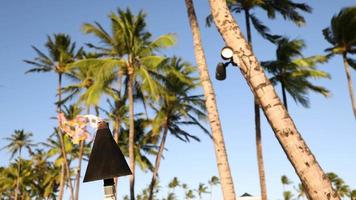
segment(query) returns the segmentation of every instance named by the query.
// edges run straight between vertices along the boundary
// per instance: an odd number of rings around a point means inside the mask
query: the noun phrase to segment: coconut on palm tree
[[[62,92],[62,80],[63,76],[68,74],[69,70],[69,64],[73,62],[80,56],[82,52],[82,48],[76,51],[76,45],[71,40],[70,36],[62,33],[54,34],[53,37],[48,36],[47,41],[45,45],[47,51],[47,54],[43,52],[33,45],[32,48],[36,51],[37,55],[33,60],[23,60],[34,67],[25,73],[40,72],[55,72],[58,76],[58,87],[57,92],[58,96],[57,107],[57,112],[60,113],[61,112]],[[64,152],[64,145],[62,133],[59,131],[58,133],[59,135],[63,160],[62,171],[62,177],[58,199],[62,200],[63,196],[66,175],[68,179],[70,174],[65,150]],[[72,181],[68,181],[70,188],[70,194],[73,199],[73,188],[71,182]]]
[[[227,46],[231,47],[234,53],[233,60],[239,67],[241,72],[245,78],[251,90],[263,109],[264,113],[285,153],[305,187],[310,199],[340,199],[335,194],[332,188],[329,180],[325,179],[325,174],[298,131],[293,121],[288,112],[279,98],[271,83],[266,76],[263,69],[257,59],[252,50],[243,36],[239,27],[229,11],[226,1],[222,0],[209,0],[212,15],[216,26]]]
[[[277,41],[276,60],[264,61],[260,63],[272,76],[270,79],[273,85],[280,84],[283,102],[288,111],[287,94],[286,96],[287,91],[295,101],[305,107],[309,107],[309,100],[307,95],[309,91],[312,91],[321,94],[326,97],[329,96],[329,91],[324,87],[315,85],[309,80],[312,79],[330,78],[329,74],[323,71],[316,69],[316,65],[320,63],[324,63],[329,59],[325,56],[319,55],[304,57],[302,51],[305,47],[304,41],[300,39],[295,39],[291,40],[287,38],[282,38]]]
[[[356,119],[356,100],[354,95],[353,86],[351,75],[350,66],[356,71],[356,61],[349,56],[356,53],[356,28],[355,30],[356,22],[356,6],[351,6],[353,7],[348,7],[343,9],[336,15],[331,19],[331,25],[323,30],[323,34],[325,38],[332,46],[324,51],[331,53],[329,55],[341,55],[343,59],[344,67],[346,74],[348,85],[349,94],[351,99],[351,103],[355,119]]]

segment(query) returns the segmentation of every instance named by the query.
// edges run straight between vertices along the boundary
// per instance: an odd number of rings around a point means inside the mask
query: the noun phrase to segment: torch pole
[[[109,179],[104,179],[104,200],[116,200],[116,194],[114,180],[115,179],[111,178]]]

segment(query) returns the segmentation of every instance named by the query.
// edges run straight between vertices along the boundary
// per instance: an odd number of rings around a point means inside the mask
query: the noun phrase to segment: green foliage
[[[200,84],[197,77],[193,76],[195,69],[190,64],[182,62],[182,59],[174,57],[166,60],[160,67],[161,75],[156,77],[160,82],[160,92],[161,100],[150,102],[151,107],[156,111],[156,115],[152,121],[153,125],[152,129],[154,136],[162,132],[165,126],[167,126],[170,133],[179,139],[186,142],[192,139],[199,141],[197,137],[180,128],[185,125],[194,125],[202,129],[204,133],[210,135],[207,129],[199,121],[206,120],[205,105],[204,99],[202,95],[190,95]]]
[[[356,6],[351,6],[353,7],[348,7],[343,9],[336,15],[332,18],[330,27],[323,29],[323,34],[325,39],[333,46],[325,50],[334,54],[344,54],[349,53],[353,54],[356,53],[356,31],[354,27],[356,26]]]
[[[351,195],[350,194],[350,191],[349,186],[345,184],[344,180],[341,178],[336,174],[332,172],[328,172],[330,173],[327,173],[327,177],[328,177],[333,187],[336,192],[336,193],[340,198]]]
[[[58,34],[54,34],[53,37],[47,36],[47,41],[45,45],[47,52],[47,54],[41,51],[37,48],[33,46],[31,47],[37,52],[37,57],[34,58],[34,60],[25,60],[23,61],[35,67],[25,73],[36,72],[45,72],[54,71],[58,74],[66,74],[68,70],[68,64],[74,61],[76,57],[80,57],[82,53],[82,48],[76,51],[75,49],[76,47],[75,43],[72,43],[70,36],[65,34],[60,33]]]
[[[150,120],[142,118],[142,114],[138,114],[134,124],[135,126],[135,136],[134,140],[135,144],[134,148],[135,154],[135,159],[140,168],[145,171],[148,170],[153,171],[153,166],[148,157],[148,155],[156,155],[158,147],[156,146],[157,141],[156,137],[152,137],[151,133],[149,133]],[[128,146],[129,128],[123,128],[120,132],[119,138],[119,142],[118,144],[124,155],[127,156],[129,155],[128,149],[129,150]],[[125,125],[128,127],[128,124]]]
[[[246,19],[251,21],[254,27],[259,34],[264,38],[274,43],[281,37],[279,36],[270,34],[269,28],[260,21],[252,12],[254,9],[259,8],[263,10],[267,13],[267,17],[271,19],[275,19],[277,14],[281,15],[284,19],[289,20],[296,24],[298,26],[303,26],[305,23],[305,19],[300,13],[300,11],[308,13],[311,13],[312,9],[310,6],[305,3],[297,3],[290,0],[280,1],[247,0],[228,0],[227,3],[229,8],[231,12],[236,13],[240,13],[244,12]],[[210,14],[206,19],[207,26],[210,26],[212,22],[212,17]]]
[[[19,198],[22,199],[34,199],[55,198],[55,194],[59,185],[59,176],[60,170],[47,160],[47,158],[43,152],[35,150],[37,151],[32,155],[32,159],[28,160],[18,159],[14,163],[10,163],[9,167],[4,167],[0,168],[0,193],[2,194],[2,198],[7,199],[13,199],[16,186],[17,172],[17,166],[20,161],[21,163],[21,167],[19,183],[20,187]]]
[[[303,40],[296,39],[292,40],[286,38],[278,39],[276,53],[276,60],[273,60],[261,62],[261,64],[272,76],[270,79],[274,85],[280,83],[282,87],[282,93],[284,89],[289,93],[296,102],[299,103],[305,107],[309,107],[309,102],[308,93],[311,91],[321,94],[326,97],[329,96],[329,92],[326,88],[314,84],[311,80],[312,79],[330,78],[329,74],[316,68],[316,64],[321,64],[327,62],[328,58],[327,56],[319,55],[304,57],[302,51],[306,46]]]
[[[21,152],[22,148],[26,148],[31,155],[32,153],[32,149],[30,148],[35,146],[37,145],[33,143],[31,138],[33,135],[33,134],[29,132],[25,132],[22,128],[22,130],[15,130],[13,134],[10,137],[4,138],[5,140],[9,141],[9,144],[1,148],[1,150],[6,149],[10,152],[10,159],[12,159],[16,153],[19,153],[19,156],[21,156]]]
[[[356,198],[356,190],[351,190],[349,186],[345,183],[343,179],[339,177],[336,173],[332,172],[326,173],[326,174],[331,183],[333,188],[338,196],[341,198],[349,197],[353,200]],[[283,196],[284,200],[287,200],[296,199],[294,198],[296,195],[297,199],[303,198],[301,199],[307,199],[307,194],[306,190],[302,184],[300,182],[297,186],[297,187],[293,186],[294,190],[296,193],[295,195],[292,190],[287,190],[287,186],[289,186],[294,183],[292,183],[287,176],[283,175],[281,178],[281,180],[283,187]]]

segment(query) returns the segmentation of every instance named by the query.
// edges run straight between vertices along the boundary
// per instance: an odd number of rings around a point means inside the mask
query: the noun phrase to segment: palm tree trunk
[[[348,83],[348,87],[351,100],[352,107],[355,119],[356,119],[356,103],[353,91],[353,89],[350,68],[346,58],[346,54],[343,54],[343,59],[346,75]]]
[[[288,111],[287,98],[286,93],[286,89],[283,83],[281,81],[281,86],[283,101],[284,105],[287,111]]]
[[[19,149],[18,161],[17,168],[17,176],[16,183],[15,196],[15,200],[18,200],[19,190],[20,180],[19,182],[20,178],[21,164],[21,146]]]
[[[162,159],[163,152],[165,145],[166,140],[168,133],[168,123],[166,119],[164,125],[164,130],[163,134],[159,148],[159,149],[158,153],[156,157],[154,170],[153,172],[152,179],[150,184],[149,197],[148,199],[151,200],[153,199],[153,193],[154,187],[156,183],[157,176],[160,165],[161,157]]]
[[[311,200],[328,200],[340,199],[335,194],[328,179],[302,137],[297,130],[295,125],[276,93],[272,85],[266,76],[262,68],[242,35],[239,27],[230,13],[225,0],[209,0],[212,14],[217,28],[227,45],[233,48],[234,54],[233,59],[240,67],[241,72],[244,76],[253,93],[260,104],[277,138],[291,163],[302,182],[306,187],[306,191],[310,196]]]
[[[84,146],[85,141],[83,140],[81,141],[80,142],[80,147],[78,168],[76,176],[75,194],[75,200],[79,200],[79,192],[80,182],[81,168],[82,160],[83,156]]]
[[[61,173],[67,173],[62,175],[59,191],[59,200],[62,200],[64,191],[65,181],[66,175],[67,175],[68,180],[69,184],[70,194],[70,199],[73,199],[73,189],[72,184],[70,178],[70,174],[69,167],[68,163],[65,149],[64,144],[63,136],[60,129],[59,128],[57,133],[58,133],[60,141],[62,157],[63,157],[63,161],[62,168],[64,168],[64,170],[61,170]],[[62,73],[59,73],[58,76],[58,99],[57,112],[60,113],[61,113],[61,97],[62,91],[61,93],[62,85]],[[58,123],[60,126],[60,122],[58,119]],[[63,181],[62,179],[63,177]]]
[[[261,197],[262,200],[267,200],[267,190],[265,178],[265,174],[263,158],[262,142],[261,135],[261,130],[260,107],[255,97],[254,100],[254,104],[255,122],[256,152],[257,154],[258,168],[260,185]],[[245,17],[247,34],[248,42],[250,46],[251,50],[252,48],[252,39],[250,21],[250,17],[249,10],[245,8]]]
[[[218,170],[221,182],[222,191],[223,191],[224,200],[235,200],[236,198],[234,186],[227,155],[220,121],[216,102],[216,98],[215,94],[209,75],[208,71],[204,51],[201,42],[199,26],[197,20],[192,0],[185,0],[186,5],[191,29],[192,30],[194,47],[195,56],[199,71],[201,83],[204,91],[205,98],[205,103],[207,110],[214,144]]]
[[[262,143],[261,129],[260,120],[260,108],[259,104],[255,102],[255,116],[256,136],[256,149],[258,165],[258,170],[260,183],[261,197],[262,200],[267,200],[267,191],[265,173],[263,156]]]
[[[122,105],[121,93],[122,81],[123,72],[119,67],[118,71],[118,75],[117,73],[118,78],[117,82],[118,86],[118,99],[115,106],[118,112],[115,119],[114,135],[114,139],[117,145],[119,141],[120,132],[120,128],[121,120],[120,112],[119,112]],[[118,188],[118,177],[115,177],[114,179],[116,195],[119,195],[117,194]]]
[[[129,102],[129,152],[130,166],[132,174],[131,176],[130,174],[130,199],[133,200],[135,199],[134,187],[135,183],[135,164],[134,145],[135,145],[134,142],[135,135],[134,134],[134,108],[133,89],[133,72],[129,72],[129,84],[128,88]],[[128,70],[132,70],[134,69],[130,69]]]
[[[120,125],[121,121],[119,116],[116,116],[114,128],[114,139],[116,143],[117,144],[118,144],[120,131]],[[118,188],[118,177],[115,177],[114,179],[115,187],[115,191],[119,191],[117,190]]]

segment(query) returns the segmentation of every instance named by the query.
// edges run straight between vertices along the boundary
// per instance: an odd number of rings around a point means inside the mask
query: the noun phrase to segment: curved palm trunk
[[[57,133],[58,133],[60,141],[62,157],[63,157],[63,162],[61,167],[64,169],[60,171],[62,172],[60,173],[65,173],[61,175],[59,194],[58,199],[61,200],[63,199],[64,188],[65,184],[65,179],[67,175],[68,179],[70,192],[70,199],[73,199],[73,189],[72,184],[70,178],[69,164],[68,163],[65,149],[64,144],[63,136],[60,129],[59,128]],[[57,106],[57,112],[60,113],[61,111],[61,107],[60,103],[62,99],[61,98],[62,91],[61,93],[62,86],[61,88],[62,82],[62,75],[60,72],[58,75],[58,100],[59,104]],[[59,122],[60,123],[58,119],[58,124],[59,125],[60,125]]]
[[[265,174],[263,158],[262,142],[261,135],[261,130],[260,107],[257,100],[254,97],[254,104],[255,122],[255,126],[256,150],[258,165],[258,169],[260,185],[261,197],[262,200],[267,200],[267,189],[266,185]],[[251,34],[250,17],[249,10],[245,8],[245,17],[247,34],[248,42],[250,46],[252,50],[252,38]]]
[[[343,59],[346,75],[348,83],[348,87],[351,100],[352,107],[355,119],[356,119],[356,103],[353,91],[353,89],[351,75],[350,68],[346,58],[346,54],[343,54]]]
[[[129,84],[128,88],[129,104],[129,151],[130,167],[132,174],[131,176],[130,174],[130,199],[133,200],[135,199],[134,187],[135,183],[135,166],[134,143],[134,136],[135,138],[134,131],[134,108],[133,89],[133,76],[134,76],[132,72],[130,73],[129,71]]]
[[[167,120],[164,125],[164,130],[162,138],[159,149],[159,151],[156,157],[154,170],[153,172],[152,179],[150,184],[149,197],[148,199],[151,200],[153,199],[153,193],[154,187],[156,183],[158,171],[160,166],[160,162],[162,157],[165,144],[168,133],[168,127],[167,122],[168,124]]]
[[[199,71],[201,83],[204,90],[205,100],[205,104],[207,109],[210,125],[212,132],[213,141],[215,149],[215,152],[219,174],[220,177],[224,200],[235,200],[236,198],[234,186],[232,177],[229,165],[220,121],[217,107],[216,102],[215,93],[210,79],[209,74],[207,67],[205,56],[202,46],[200,36],[200,32],[192,0],[185,0],[186,5],[191,29],[192,30],[194,47],[195,56]]]
[[[232,47],[235,53],[233,58],[235,62],[239,64],[241,72],[244,76],[253,93],[260,104],[277,138],[291,163],[302,182],[306,187],[306,191],[309,195],[311,200],[329,200],[340,199],[334,192],[328,179],[302,137],[297,130],[295,125],[276,93],[271,83],[270,83],[263,70],[241,33],[240,29],[231,15],[224,0],[209,0],[213,18],[218,30],[228,46]]]
[[[83,140],[84,141],[80,141],[80,147],[78,168],[76,176],[75,194],[75,200],[79,200],[79,192],[80,182],[81,168],[82,160],[83,156],[84,146],[85,141]]]

